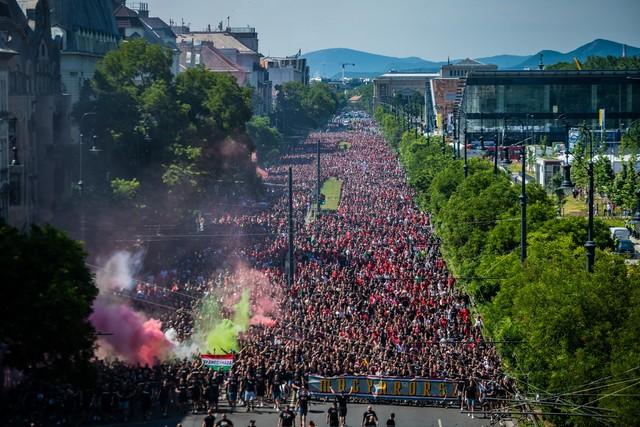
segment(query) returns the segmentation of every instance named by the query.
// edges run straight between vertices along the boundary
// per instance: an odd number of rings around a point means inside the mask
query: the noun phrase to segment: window
[[[11,206],[16,206],[21,204],[21,179],[20,174],[12,173],[10,177],[9,196],[9,202]]]
[[[190,52],[186,52],[186,63],[190,65],[192,60],[192,53]]]
[[[195,58],[195,64],[198,65],[200,64],[200,54],[198,53],[196,53]]]

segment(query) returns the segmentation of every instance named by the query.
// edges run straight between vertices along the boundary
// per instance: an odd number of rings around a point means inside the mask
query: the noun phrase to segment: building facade
[[[289,57],[266,57],[262,59],[261,64],[267,71],[274,90],[274,98],[276,95],[277,87],[288,82],[296,82],[305,85],[309,84],[309,69],[306,58],[301,58],[298,55]]]
[[[440,74],[440,78],[466,78],[471,71],[494,71],[498,69],[497,65],[483,63],[479,61],[467,58],[454,63],[449,62],[441,67]]]
[[[172,71],[175,76],[179,71],[179,63],[180,51],[177,46],[176,35],[169,24],[157,17],[150,17],[148,3],[134,3],[128,8],[126,0],[112,0],[113,4],[113,13],[119,35],[122,40],[130,40],[141,39],[151,44],[159,45],[171,51],[173,55],[173,64]]]
[[[71,104],[75,104],[79,99],[83,87],[87,81],[93,78],[97,62],[110,50],[117,48],[119,37],[114,18],[112,0],[50,0],[52,36],[59,41],[61,48],[61,58],[60,62],[63,92],[69,94]],[[72,137],[77,143],[78,134]]]
[[[584,123],[593,129],[599,129],[599,114],[602,109],[605,113],[603,134],[621,136],[632,121],[640,119],[640,71],[472,71],[466,80],[459,119],[459,129],[475,139],[482,134],[493,135],[505,129],[507,141],[521,139],[524,131],[537,142],[544,137],[550,142],[565,142],[569,137],[569,130]]]
[[[377,77],[373,81],[373,105],[374,109],[381,105],[392,105],[396,96],[410,97],[418,93],[422,99],[422,117],[420,118],[426,131],[431,132],[436,124],[435,108],[431,91],[431,80],[439,77],[439,73],[412,73],[390,72]]]
[[[10,224],[21,228],[36,222],[52,222],[56,201],[56,187],[63,173],[62,153],[59,148],[68,132],[69,123],[67,117],[68,101],[61,91],[60,59],[59,42],[52,39],[48,0],[40,0],[28,12],[28,18],[15,0],[0,0],[0,215]]]
[[[255,29],[251,27],[231,28],[201,31],[191,31],[181,25],[177,40],[180,51],[180,62],[182,66],[187,68],[198,60],[196,55],[201,55],[199,61],[203,64],[193,64],[207,66],[204,62],[204,53],[200,52],[203,42],[207,47],[207,54],[211,56],[221,55],[229,62],[234,65],[246,75],[244,81],[237,81],[240,85],[253,87],[253,109],[255,114],[262,115],[267,115],[271,112],[272,100],[272,85],[267,71],[261,64],[262,55],[258,52],[258,37]],[[214,62],[220,65],[219,59]],[[214,69],[212,71],[227,72]],[[235,76],[238,72],[231,72]],[[191,60],[187,61],[189,54]]]

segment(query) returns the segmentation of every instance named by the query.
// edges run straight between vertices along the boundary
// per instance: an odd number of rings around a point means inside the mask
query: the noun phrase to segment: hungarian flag
[[[201,359],[205,366],[210,368],[219,370],[220,368],[224,371],[229,371],[233,365],[234,359],[233,354],[218,355],[205,354],[201,355]]]

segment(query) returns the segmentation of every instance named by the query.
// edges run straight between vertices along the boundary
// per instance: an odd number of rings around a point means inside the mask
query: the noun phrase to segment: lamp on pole
[[[637,201],[635,211],[630,221],[628,222],[634,227],[633,232],[636,237],[638,237],[638,233],[640,233],[640,188],[636,191],[636,195]]]
[[[594,227],[594,174],[593,151],[593,137],[590,129],[583,123],[581,127],[581,135],[586,135],[588,141],[589,161],[587,170],[588,174],[588,217],[587,240],[585,243],[587,261],[586,266],[588,272],[592,273],[594,268],[595,256]],[[566,191],[573,188],[570,177],[570,169],[567,161],[567,165],[563,165],[563,181],[561,188]]]
[[[526,187],[526,143],[522,145],[521,154],[521,193],[520,197],[521,217],[521,262],[524,263],[526,259],[527,255],[527,242],[526,219],[526,208],[527,204]]]
[[[493,169],[494,175],[498,175],[498,166],[499,148],[502,144],[504,140],[504,127],[501,134],[498,134],[495,142],[494,149],[494,164]]]
[[[467,129],[465,124],[464,137],[464,167],[463,165],[464,173],[464,177],[467,178],[468,174],[469,166],[468,168],[467,149]]]
[[[289,290],[293,286],[294,276],[294,233],[293,210],[293,178],[292,167],[289,165],[288,172],[288,248],[287,283]]]
[[[86,243],[86,219],[84,201],[84,191],[85,189],[83,164],[84,144],[85,133],[82,130],[82,125],[87,118],[96,116],[96,112],[87,112],[82,115],[80,121],[80,127],[81,129],[79,145],[79,177],[77,185],[78,187],[80,198],[80,216],[81,240]],[[96,152],[98,151],[95,145],[95,136],[92,136],[92,151]]]
[[[317,163],[317,169],[316,173],[317,175],[317,181],[316,204],[317,202],[316,209],[316,216],[319,216],[321,211],[321,177],[320,154],[320,140],[318,139],[316,143]]]

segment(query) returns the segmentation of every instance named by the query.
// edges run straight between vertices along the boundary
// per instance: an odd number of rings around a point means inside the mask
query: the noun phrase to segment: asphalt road
[[[396,414],[396,426],[401,427],[460,427],[464,426],[477,427],[489,425],[489,419],[472,419],[457,409],[387,405],[372,405],[379,418],[381,427],[385,426],[386,421],[392,412]],[[259,408],[254,412],[248,413],[241,407],[239,412],[227,415],[229,419],[233,422],[235,427],[247,427],[250,420],[256,420],[256,427],[276,427],[278,420],[277,412],[272,408]],[[175,427],[179,422],[184,427],[201,427],[204,415],[200,414],[177,418],[159,419],[146,422],[128,422],[126,426],[155,427]],[[307,418],[307,423],[311,420],[315,421],[318,427],[326,427],[326,414],[329,404],[323,403],[314,403],[310,408],[310,412]],[[350,427],[361,427],[362,415],[366,409],[367,404],[349,404],[346,424]],[[103,424],[99,427],[116,426],[125,424],[113,424],[107,425]],[[216,414],[216,422],[221,416]],[[299,427],[299,417],[295,425]],[[224,406],[220,411],[225,411]]]

